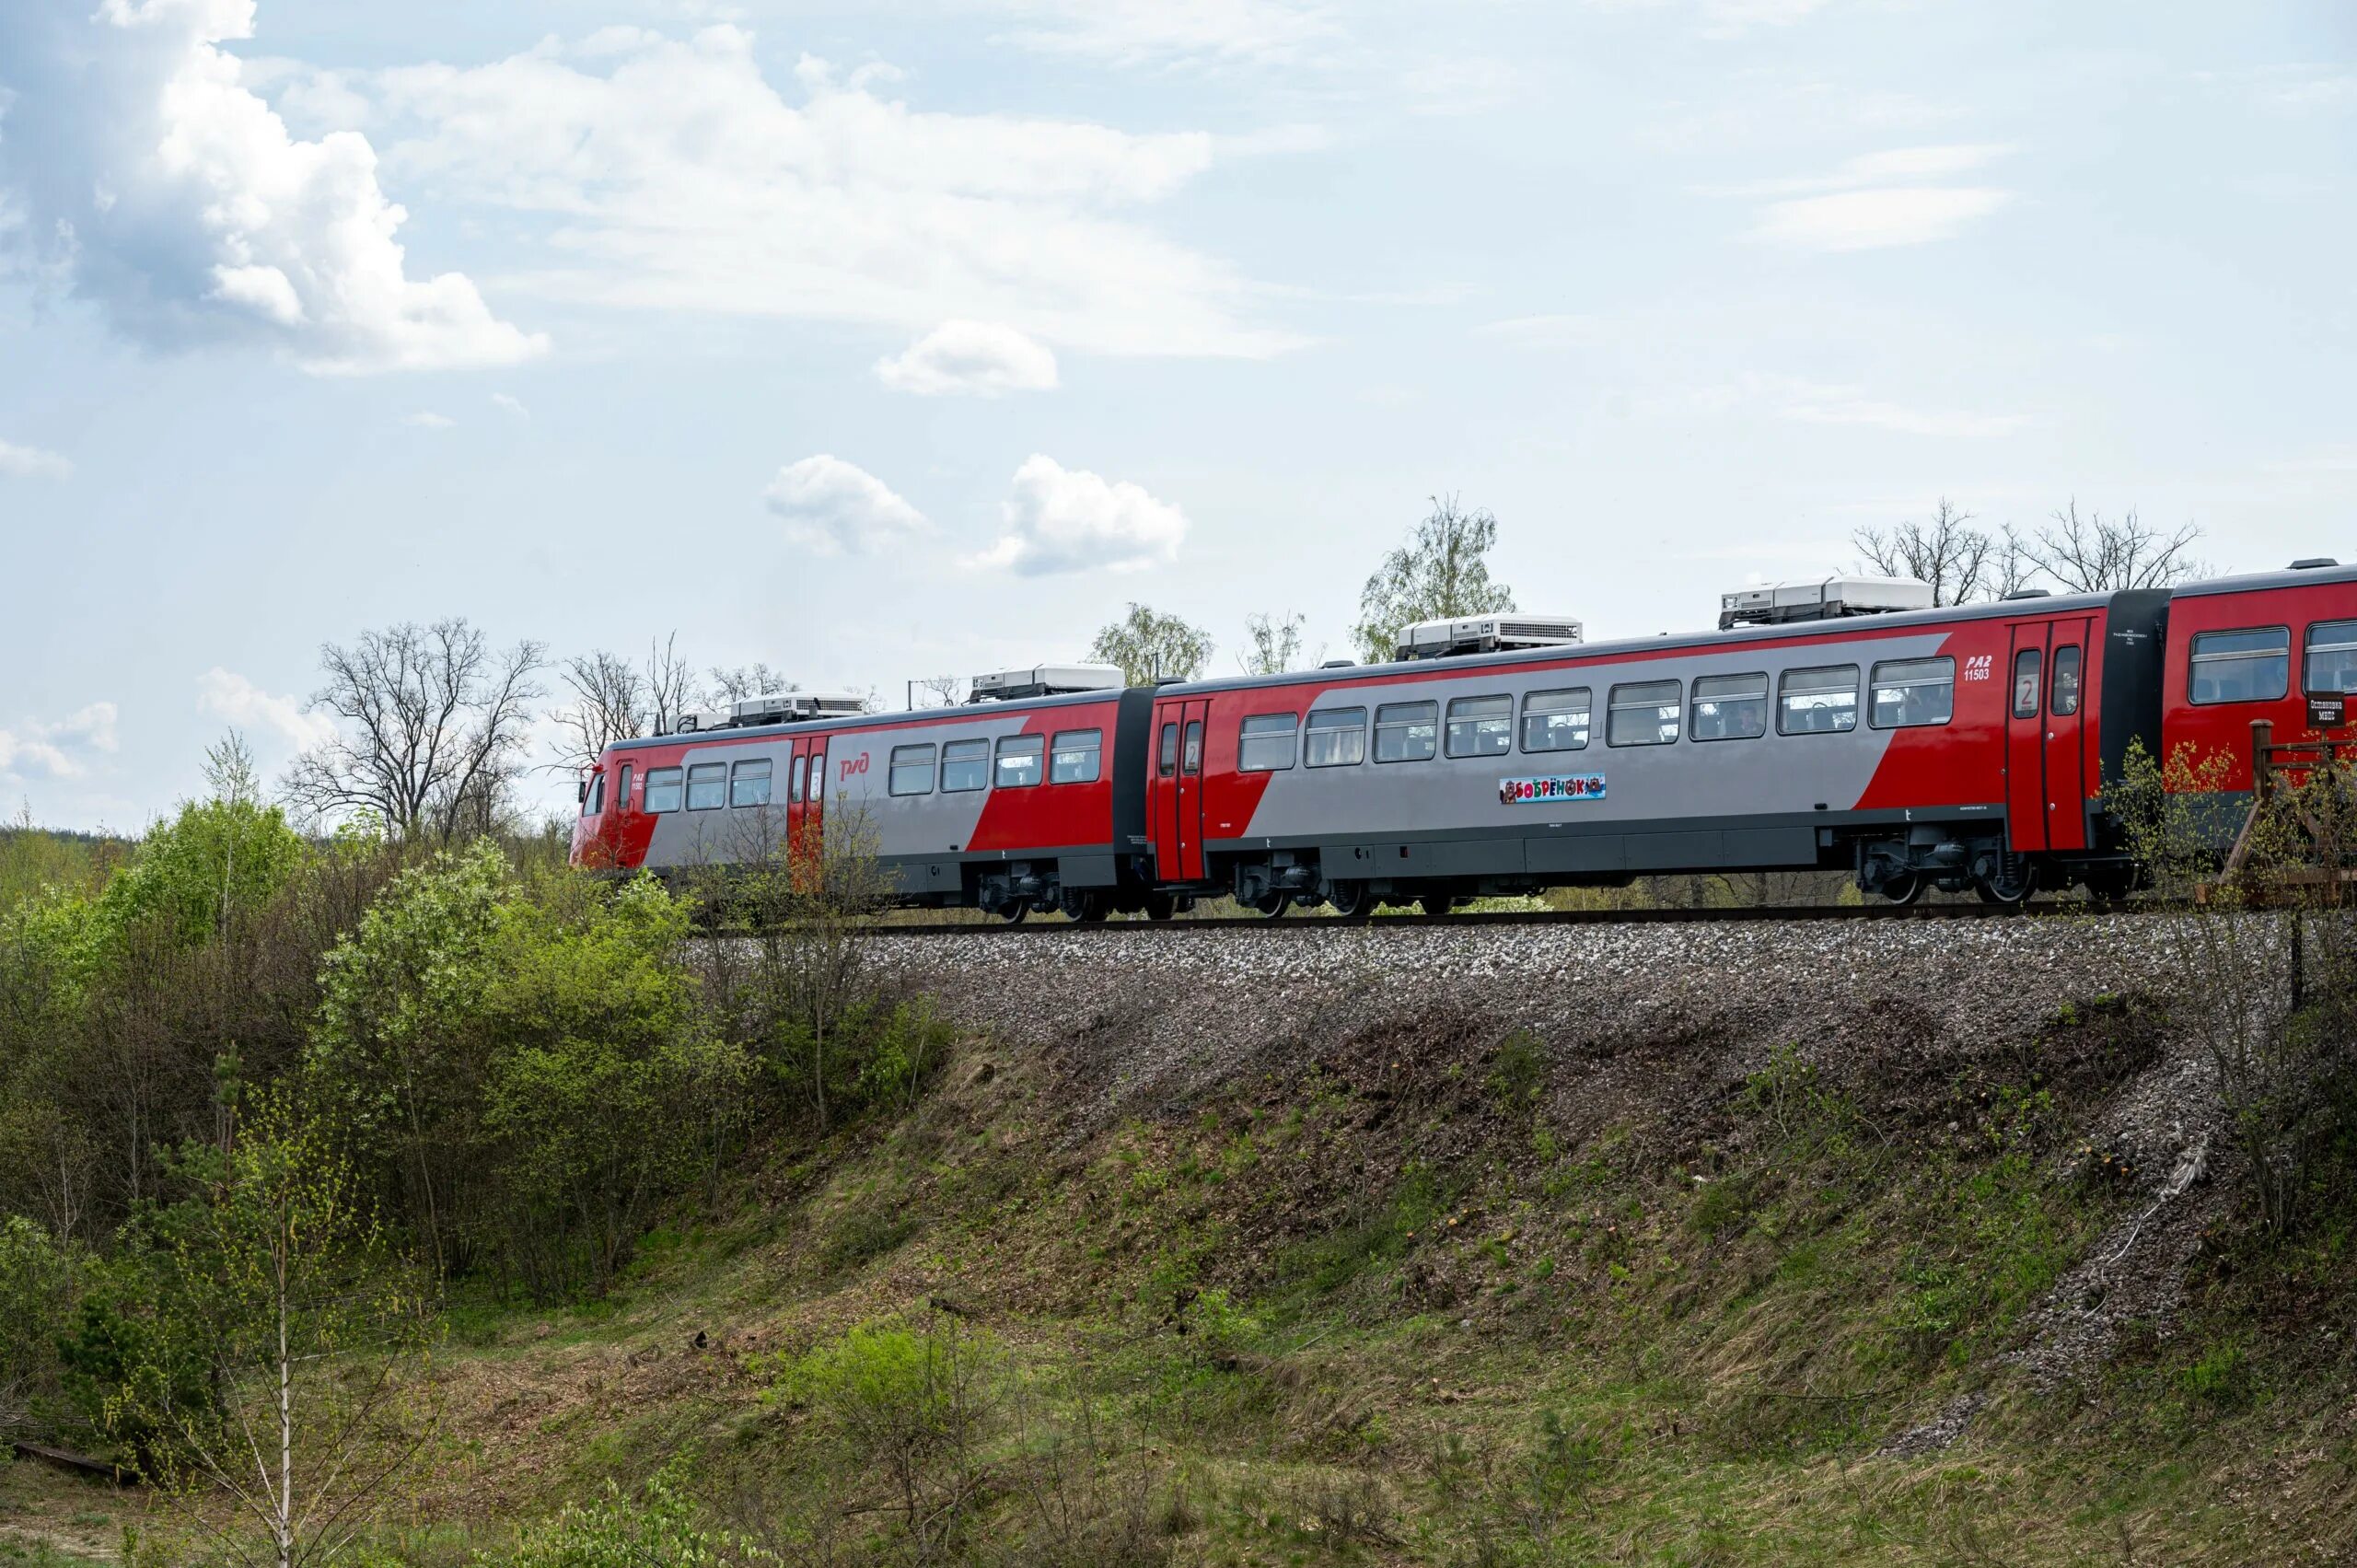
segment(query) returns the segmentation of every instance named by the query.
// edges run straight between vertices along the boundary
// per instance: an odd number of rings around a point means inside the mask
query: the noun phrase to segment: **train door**
[[[2088,689],[2087,651],[2092,643],[2091,621],[2083,619],[2057,621],[2049,627],[2042,770],[2047,808],[2045,814],[2046,847],[2051,851],[2078,851],[2086,847],[2084,753],[2082,726]]]
[[[1156,706],[1152,793],[1154,844],[1158,879],[1165,882],[1198,880],[1204,875],[1202,843],[1203,749],[1208,701],[1162,703]]]
[[[811,757],[808,741],[797,738],[791,742],[791,755],[788,767],[785,849],[788,866],[796,875],[807,863],[805,827],[808,804]]]
[[[829,788],[827,743],[824,736],[813,738],[805,743],[808,757],[808,775],[804,808],[803,842],[806,863],[814,868],[823,863],[824,846],[824,811]]]
[[[2045,779],[2047,657],[2049,626],[2045,622],[2014,626],[2007,695],[2006,796],[2010,848],[2015,853],[2043,852],[2048,846],[2049,797]]]

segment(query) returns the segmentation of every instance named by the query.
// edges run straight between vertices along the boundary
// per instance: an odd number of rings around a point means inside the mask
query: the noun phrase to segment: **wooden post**
[[[2270,796],[2272,788],[2271,743],[2272,723],[2266,719],[2251,720],[2252,740],[2252,773],[2255,789],[2259,799],[2264,800]]]

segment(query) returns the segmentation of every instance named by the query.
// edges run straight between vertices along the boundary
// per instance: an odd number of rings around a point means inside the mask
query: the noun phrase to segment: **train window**
[[[1613,747],[1648,746],[1676,743],[1679,736],[1683,708],[1683,690],[1680,681],[1670,680],[1615,685],[1608,692],[1607,744]]]
[[[769,758],[736,762],[732,772],[730,789],[730,804],[732,807],[767,807],[771,801],[772,762]]]
[[[2275,700],[2287,695],[2289,672],[2289,628],[2271,627],[2197,633],[2191,640],[2189,700],[2196,704]]]
[[[1798,668],[1782,673],[1779,685],[1778,733],[1784,735],[1851,732],[1857,724],[1859,666]]]
[[[1050,783],[1054,784],[1092,783],[1099,778],[1103,731],[1097,729],[1058,733],[1054,735],[1050,763]]]
[[[1245,716],[1239,732],[1238,772],[1269,772],[1289,770],[1295,765],[1295,739],[1297,721],[1292,714],[1270,714]]]
[[[891,796],[921,796],[932,794],[935,788],[936,747],[930,743],[895,747],[890,753],[888,789]]]
[[[615,806],[619,811],[628,812],[630,807],[633,768],[626,763],[621,769]]]
[[[808,786],[808,802],[814,806],[820,802],[825,792],[827,771],[827,756],[822,750],[811,753]]]
[[[798,804],[803,802],[805,795],[805,780],[807,764],[807,757],[797,756],[793,759],[789,780],[789,804]]]
[[[1176,772],[1178,745],[1178,726],[1175,723],[1165,723],[1161,729],[1159,746],[1158,766],[1160,777],[1172,777]]]
[[[1510,694],[1454,699],[1448,705],[1445,739],[1446,755],[1452,758],[1505,755],[1512,748],[1514,726],[1514,700]]]
[[[2082,654],[2080,647],[2074,645],[2055,649],[2050,689],[2049,695],[2049,713],[2058,716],[2068,716],[2079,711]]]
[[[1202,772],[1203,728],[1202,721],[1189,721],[1185,728],[1181,763],[1183,772],[1190,775],[1198,774]]]
[[[1878,663],[1871,668],[1869,725],[1877,729],[1946,725],[1954,714],[1955,660],[1950,656]]]
[[[1769,682],[1765,672],[1699,677],[1692,686],[1692,710],[1689,728],[1692,740],[1704,741],[1760,738],[1766,733]]]
[[[2313,623],[2305,633],[2303,688],[2305,692],[2340,693],[2357,691],[2357,620]]]
[[[1585,749],[1589,744],[1592,700],[1590,688],[1532,691],[1523,699],[1521,749],[1527,753]]]
[[[1037,785],[1041,782],[1046,737],[1035,734],[1002,737],[998,741],[994,786],[998,788],[1018,788]]]
[[[1434,701],[1380,705],[1375,714],[1375,761],[1381,763],[1432,760],[1436,753],[1438,736],[1438,705]]]
[[[594,775],[585,794],[582,815],[586,817],[594,817],[602,813],[605,789],[604,774],[600,772]]]
[[[989,740],[978,738],[948,741],[943,748],[941,768],[941,789],[943,793],[959,793],[984,790],[989,782],[991,747]]]
[[[1306,766],[1312,768],[1357,765],[1365,759],[1367,710],[1362,706],[1353,707],[1313,711],[1308,716],[1304,746]]]
[[[649,769],[645,776],[645,810],[650,813],[666,813],[680,810],[683,786],[683,772],[679,767]]]
[[[725,806],[726,794],[726,765],[722,763],[706,763],[693,765],[687,771],[686,807],[691,811],[719,809]]]
[[[2018,651],[2014,661],[2013,682],[2013,716],[2016,718],[2035,717],[2038,713],[2040,698],[2039,689],[2042,651],[2036,648],[2025,648]]]

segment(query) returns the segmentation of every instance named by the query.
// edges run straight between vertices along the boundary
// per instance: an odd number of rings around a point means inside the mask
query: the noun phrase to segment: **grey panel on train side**
[[[1435,703],[1443,727],[1454,698],[1512,694],[1516,707],[1515,748],[1504,754],[1319,768],[1297,766],[1272,774],[1249,823],[1210,828],[1211,838],[1237,842],[1331,837],[1338,824],[1367,834],[1368,844],[1439,827],[1476,829],[1533,840],[1575,835],[1607,823],[1634,828],[1649,820],[1738,819],[1853,809],[1898,731],[1874,728],[1868,721],[1874,664],[1935,656],[1948,638],[1945,629],[1916,635],[1865,637],[1798,648],[1736,647],[1539,669],[1491,667],[1440,679],[1373,680],[1324,688],[1306,706],[1376,708],[1389,703]],[[1785,670],[1846,665],[1859,667],[1857,718],[1849,731],[1779,734],[1777,677]],[[1755,737],[1702,741],[1688,738],[1697,678],[1759,673],[1769,677],[1767,732]],[[1612,746],[1607,741],[1611,688],[1674,679],[1681,682],[1680,737],[1672,744]],[[1520,750],[1522,700],[1532,691],[1590,689],[1590,739],[1585,748],[1536,753]],[[1603,798],[1529,804],[1501,799],[1500,782],[1514,777],[1600,774],[1607,780]],[[1641,869],[1696,852],[1689,845],[1632,843],[1619,865],[1593,865],[1586,857],[1609,852],[1567,844],[1549,871]],[[1747,854],[1742,864],[1784,864],[1782,842],[1727,844]],[[1220,723],[1252,711],[1249,696],[1227,703]],[[1689,864],[1728,864],[1708,854]],[[1462,874],[1433,868],[1422,875]]]

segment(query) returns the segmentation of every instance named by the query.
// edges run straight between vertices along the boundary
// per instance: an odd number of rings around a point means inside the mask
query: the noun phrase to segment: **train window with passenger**
[[[2268,627],[2197,633],[2190,642],[2189,701],[2196,705],[2282,699],[2288,693],[2290,633],[2287,627]]]
[[[687,772],[686,808],[692,811],[720,809],[725,806],[726,792],[726,765],[717,762],[692,765]]]
[[[1527,694],[1522,704],[1521,749],[1527,753],[1585,749],[1589,744],[1592,702],[1591,688],[1578,688],[1536,691]]]
[[[1176,773],[1178,746],[1178,726],[1175,722],[1164,724],[1160,735],[1158,766],[1160,776],[1167,778]]]
[[[1308,716],[1304,741],[1305,763],[1310,768],[1358,765],[1365,759],[1367,710],[1363,706],[1312,711]]]
[[[1766,672],[1701,677],[1693,682],[1689,735],[1696,741],[1756,738],[1766,734],[1769,683]]]
[[[1269,714],[1246,716],[1239,730],[1238,772],[1268,772],[1290,770],[1295,764],[1297,721],[1292,714]]]
[[[1882,662],[1871,667],[1869,724],[1878,729],[1946,725],[1954,714],[1955,659],[1945,656],[1931,658]]]
[[[683,772],[679,767],[649,769],[645,776],[645,810],[650,813],[666,813],[680,810],[683,787]]]
[[[1512,748],[1514,723],[1514,698],[1509,694],[1453,699],[1448,705],[1445,739],[1445,753],[1451,758],[1478,757],[1506,754]]]
[[[1607,743],[1612,747],[1652,746],[1676,743],[1680,734],[1684,693],[1680,681],[1669,680],[1617,685],[1609,689]]]
[[[1188,721],[1185,729],[1182,754],[1182,771],[1190,775],[1198,774],[1202,772],[1203,727],[1202,721]]]
[[[2013,683],[2013,716],[2016,718],[2035,717],[2039,711],[2042,652],[2035,647],[2018,650],[2014,662]]]
[[[991,748],[988,739],[950,740],[944,746],[941,767],[941,789],[943,793],[959,793],[983,790],[988,786]]]
[[[1858,665],[1797,668],[1783,672],[1779,682],[1778,732],[1782,735],[1844,733],[1854,730],[1858,718]]]
[[[935,786],[936,747],[928,743],[895,747],[890,753],[888,789],[891,796],[921,796],[933,794]]]
[[[2305,633],[2303,691],[2328,694],[2357,691],[2357,620],[2313,623]]]
[[[2076,714],[2080,705],[2082,650],[2073,644],[2056,649],[2054,653],[2049,703],[2050,714],[2067,716]]]
[[[994,786],[998,788],[1016,788],[1036,786],[1041,782],[1046,737],[1035,734],[1002,737],[998,741]]]
[[[1439,710],[1436,702],[1420,702],[1378,705],[1375,716],[1375,761],[1384,763],[1432,760],[1437,751]]]
[[[1057,733],[1054,737],[1050,761],[1050,783],[1054,784],[1093,783],[1099,778],[1103,731],[1097,729]]]
[[[730,788],[730,804],[732,807],[765,807],[771,803],[772,762],[769,758],[740,761],[733,765]]]

